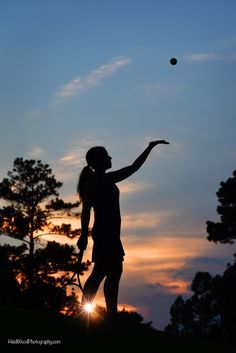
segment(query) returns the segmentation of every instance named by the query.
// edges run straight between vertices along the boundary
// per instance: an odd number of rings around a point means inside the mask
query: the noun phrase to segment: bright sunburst
[[[84,310],[88,313],[92,313],[94,310],[94,305],[92,303],[88,303],[84,305]]]

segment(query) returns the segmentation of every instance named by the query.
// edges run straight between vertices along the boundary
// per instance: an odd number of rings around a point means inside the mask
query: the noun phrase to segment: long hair
[[[84,194],[84,187],[87,180],[89,176],[93,173],[92,169],[88,166],[85,166],[82,170],[80,174],[77,186],[77,192],[81,200],[83,200]]]
[[[101,158],[106,150],[104,147],[100,146],[96,146],[91,148],[87,151],[86,156],[87,166],[84,167],[81,172],[79,178],[77,186],[77,192],[81,200],[83,201],[85,189],[85,184],[88,179],[94,172],[93,170],[97,168],[99,166]]]

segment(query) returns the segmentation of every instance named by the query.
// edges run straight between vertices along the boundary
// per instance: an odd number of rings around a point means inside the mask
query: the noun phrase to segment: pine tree
[[[233,244],[236,238],[236,169],[233,173],[233,177],[229,178],[224,182],[220,182],[220,188],[216,194],[218,198],[219,202],[219,206],[217,207],[217,211],[220,216],[220,222],[207,221],[207,230],[208,234],[207,240],[211,241],[223,243],[228,243]]]
[[[39,160],[23,160],[23,158],[16,158],[13,165],[13,170],[8,172],[7,175],[0,184],[0,198],[3,202],[3,206],[0,210],[0,227],[1,233],[20,240],[27,245],[18,256],[18,261],[14,263],[15,269],[10,273],[15,279],[15,286],[22,294],[23,302],[39,307],[47,308],[52,307],[53,302],[53,298],[57,297],[57,311],[67,308],[68,314],[73,308],[73,301],[76,301],[76,296],[73,292],[69,297],[64,290],[60,288],[69,277],[70,271],[73,271],[76,263],[76,254],[73,246],[61,245],[55,242],[49,242],[44,249],[39,249],[38,244],[43,244],[40,240],[43,235],[51,233],[55,235],[60,234],[72,238],[77,237],[80,233],[80,229],[72,229],[71,223],[53,224],[53,219],[60,220],[75,218],[79,218],[78,207],[80,202],[68,203],[59,198],[59,190],[62,186],[62,183],[57,181],[48,164],[44,164]],[[6,263],[12,260],[10,254],[15,249],[8,247],[8,256],[5,256]],[[58,271],[65,271],[65,275],[55,276]],[[89,262],[81,267],[81,271],[89,266]],[[2,251],[6,251],[3,247]]]

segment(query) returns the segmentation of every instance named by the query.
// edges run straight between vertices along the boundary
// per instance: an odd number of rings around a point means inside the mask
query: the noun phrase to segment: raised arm
[[[154,141],[150,142],[148,146],[138,158],[130,165],[121,169],[111,172],[107,173],[106,175],[115,183],[119,182],[127,178],[136,172],[143,164],[146,160],[152,149],[159,144],[168,144],[170,143],[164,140],[156,140],[158,141]]]

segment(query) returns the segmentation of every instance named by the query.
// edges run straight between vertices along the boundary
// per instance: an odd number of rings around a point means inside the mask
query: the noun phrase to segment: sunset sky
[[[85,163],[84,157],[87,149],[95,145],[104,145],[112,157],[113,170],[132,163],[152,139],[167,139],[171,145],[162,145],[153,150],[144,166],[133,176],[118,185],[121,192],[122,238],[126,254],[120,290],[120,306],[133,308],[143,315],[146,321],[152,320],[155,327],[162,329],[169,323],[169,308],[178,294],[190,296],[189,285],[197,271],[209,271],[213,274],[222,273],[228,262],[232,262],[235,246],[209,243],[206,239],[206,220],[218,220],[216,193],[222,180],[229,178],[236,167],[236,118],[236,26],[235,22],[236,0],[118,0],[0,0],[0,109],[1,123],[0,142],[1,180],[11,168],[16,157],[39,159],[51,166],[57,179],[63,182],[62,194],[69,202],[76,199],[76,185],[78,176]],[[177,65],[173,66],[168,62],[172,56],[178,59]],[[91,243],[84,257],[91,258]],[[99,303],[101,299],[101,292],[97,298]]]

